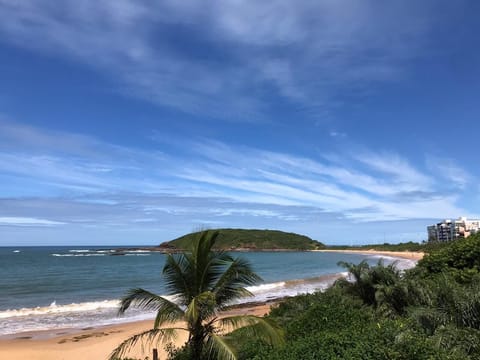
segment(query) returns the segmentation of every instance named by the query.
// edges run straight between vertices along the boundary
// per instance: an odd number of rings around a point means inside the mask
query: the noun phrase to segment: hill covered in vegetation
[[[275,250],[279,251],[284,250],[311,250],[320,249],[325,247],[323,243],[313,240],[306,236],[293,233],[289,233],[275,230],[228,229],[215,229],[219,234],[217,238],[215,248],[223,250],[243,250],[248,251]],[[199,232],[195,232],[183,236],[171,241],[161,244],[159,247],[175,249],[183,249],[187,248],[189,243],[199,235]]]

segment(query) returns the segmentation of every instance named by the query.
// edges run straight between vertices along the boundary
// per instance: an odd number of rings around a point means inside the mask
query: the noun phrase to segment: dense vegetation
[[[324,248],[323,244],[306,236],[297,234],[273,230],[258,230],[236,229],[217,229],[218,235],[216,242],[215,248],[225,250],[245,249],[252,250],[311,250]],[[162,246],[184,249],[188,248],[193,240],[198,236],[198,231],[181,237],[161,245]]]
[[[340,245],[327,246],[327,249],[336,250],[369,250],[371,249],[379,251],[409,251],[428,252],[435,251],[444,247],[447,246],[447,243],[431,242],[419,243],[410,241],[410,242],[395,244],[383,243],[385,244],[375,244],[354,246]]]
[[[269,317],[285,329],[286,345],[275,349],[259,341],[241,341],[244,337],[240,328],[234,335],[240,348],[240,359],[269,359],[273,360],[314,359],[459,359],[480,359],[480,234],[435,248],[413,269],[403,273],[390,266],[384,266],[381,262],[373,267],[364,262],[357,264],[343,263],[356,281],[352,282],[341,280],[326,292],[295,297],[287,300],[271,311]]]

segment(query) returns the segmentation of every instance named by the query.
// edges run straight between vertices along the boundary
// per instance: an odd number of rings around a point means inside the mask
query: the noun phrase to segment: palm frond
[[[145,345],[147,344],[150,346],[154,344],[165,344],[172,341],[176,339],[177,335],[177,331],[189,331],[183,328],[167,328],[163,329],[151,329],[135,335],[129,338],[124,341],[116,348],[112,352],[109,356],[108,360],[116,360],[120,359],[127,354],[129,350],[136,346],[139,343],[141,343],[143,351]]]
[[[231,343],[229,342],[227,337],[214,334],[209,334],[206,344],[206,349],[208,358],[212,359],[213,358],[219,360],[236,360],[237,358],[235,349]]]
[[[213,279],[219,275],[221,271],[217,265],[218,252],[212,250],[217,238],[219,234],[217,231],[212,232],[210,231],[206,231],[199,234],[199,238],[195,239],[192,254],[192,258],[195,269],[194,273],[195,275],[195,290],[197,295],[209,289]]]
[[[135,306],[145,310],[154,310],[159,311],[168,310],[172,312],[178,313],[183,311],[177,305],[161,296],[155,294],[143,289],[139,288],[135,288],[128,291],[126,296],[124,296],[121,300],[119,311],[118,310],[119,314],[123,314],[131,305]]]
[[[247,260],[240,258],[234,259],[230,258],[221,261],[228,266],[216,283],[213,291],[215,292],[218,304],[222,305],[234,299],[253,295],[244,287],[255,284],[262,280],[252,269],[250,264]]]
[[[222,275],[229,264],[228,260],[232,260],[231,256],[226,253],[222,251],[211,251],[208,260],[197,269],[201,274],[198,280],[200,285],[199,290],[201,292],[213,289],[215,285],[218,280]]]
[[[155,318],[154,324],[154,328],[158,328],[163,325],[167,323],[172,323],[176,321],[184,320],[185,314],[183,310],[176,304],[162,297],[164,301],[163,306],[157,310],[157,314]]]
[[[241,328],[247,334],[253,338],[258,338],[263,340],[273,346],[284,344],[284,334],[282,329],[273,321],[267,318],[250,315],[240,315],[236,316],[225,317],[217,320],[221,328],[226,332],[230,332],[236,329]]]
[[[206,291],[193,298],[187,308],[185,312],[185,317],[189,323],[194,323],[199,320],[204,320],[212,316],[215,312],[215,297],[212,292]]]
[[[355,264],[347,262],[341,261],[336,264],[344,268],[354,277],[355,281],[359,281],[366,272],[370,269],[370,265],[368,264],[367,260],[364,260],[358,264]]]
[[[176,294],[179,298],[183,300],[184,304],[189,302],[189,301],[192,296],[192,280],[189,276],[190,270],[189,272],[190,262],[186,254],[174,255],[168,254],[163,270],[163,274],[165,279],[165,285],[171,294]]]

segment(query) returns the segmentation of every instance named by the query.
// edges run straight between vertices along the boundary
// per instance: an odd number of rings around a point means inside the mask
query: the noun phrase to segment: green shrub
[[[424,269],[427,273],[432,274],[448,271],[453,271],[460,275],[465,271],[464,277],[467,273],[471,273],[466,277],[471,277],[473,273],[478,273],[480,270],[480,234],[476,234],[464,239],[455,240],[438,250],[432,252],[419,261],[418,266],[420,269]]]
[[[349,360],[366,359],[396,359],[400,360],[421,359],[454,359],[444,348],[435,348],[432,343],[428,342],[428,336],[415,328],[415,324],[410,323],[408,319],[401,318],[394,320],[378,317],[373,308],[364,306],[360,300],[346,296],[334,288],[323,294],[305,295],[301,297],[289,299],[269,314],[278,322],[283,322],[285,326],[287,343],[283,347],[275,349],[270,348],[258,342],[252,342],[243,344],[240,354],[240,359],[267,359],[271,360],[316,359],[345,359]]]

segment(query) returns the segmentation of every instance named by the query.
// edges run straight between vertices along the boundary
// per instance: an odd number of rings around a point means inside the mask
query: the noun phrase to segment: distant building
[[[461,217],[456,220],[445,219],[441,222],[427,227],[428,235],[428,241],[439,242],[444,242],[454,240],[460,238],[465,238],[479,231],[480,231],[480,219],[468,219],[465,217]]]

